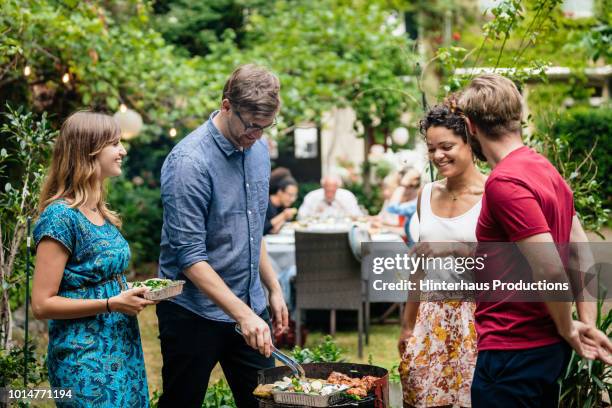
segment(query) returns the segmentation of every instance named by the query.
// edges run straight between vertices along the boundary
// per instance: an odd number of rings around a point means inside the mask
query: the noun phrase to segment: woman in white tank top
[[[470,406],[470,388],[476,360],[476,333],[474,325],[474,304],[466,301],[410,301],[406,304],[398,346],[402,360],[399,369],[403,386],[404,407]],[[425,185],[419,195],[419,242],[416,254],[425,253],[428,257],[453,255],[436,253],[441,246],[437,245],[428,246],[426,242],[476,242],[475,230],[480,210],[486,177],[480,173],[474,163],[474,156],[482,156],[477,149],[473,150],[468,142],[464,119],[454,107],[454,102],[450,101],[432,108],[421,122],[421,132],[425,134],[430,160],[435,165],[442,180]],[[427,279],[448,281],[459,280],[457,273],[426,270]]]

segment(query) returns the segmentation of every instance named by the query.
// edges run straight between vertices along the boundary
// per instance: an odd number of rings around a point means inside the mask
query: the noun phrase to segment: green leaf
[[[114,111],[118,109],[119,104],[116,98],[112,97],[107,97],[106,99],[106,103],[109,109],[113,110]]]
[[[600,379],[594,376],[590,378],[595,382],[595,383],[602,391],[606,391],[607,389],[607,388]]]

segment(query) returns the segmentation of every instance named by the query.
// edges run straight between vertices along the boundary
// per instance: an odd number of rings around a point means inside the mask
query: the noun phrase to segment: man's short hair
[[[520,132],[522,115],[522,97],[514,83],[509,79],[497,74],[483,74],[473,79],[461,95],[459,99],[459,106],[462,111],[488,138],[495,139],[506,133]]]
[[[241,112],[247,112],[255,116],[260,116],[267,117],[275,115],[279,109],[280,105],[280,82],[277,76],[265,68],[252,64],[247,64],[239,67],[233,72],[225,84],[222,99],[228,99],[233,108]]]

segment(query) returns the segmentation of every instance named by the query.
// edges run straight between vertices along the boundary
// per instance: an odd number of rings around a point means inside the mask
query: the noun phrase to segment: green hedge
[[[552,128],[552,134],[567,141],[577,158],[586,156],[596,142],[597,146],[593,152],[593,158],[598,168],[597,178],[601,187],[601,192],[608,208],[612,203],[612,108],[591,108],[581,107],[572,109],[561,115]]]
[[[144,264],[158,261],[161,232],[163,221],[163,212],[159,188],[151,188],[145,185],[139,186],[124,178],[119,178],[110,185],[108,198],[111,208],[119,212],[123,223],[122,232],[130,246],[132,254],[131,264],[137,268]]]

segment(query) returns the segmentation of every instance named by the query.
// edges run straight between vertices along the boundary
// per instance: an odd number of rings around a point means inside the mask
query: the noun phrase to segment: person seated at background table
[[[383,208],[386,213],[390,216],[394,215],[399,217],[399,222],[394,226],[385,226],[385,229],[398,233],[408,244],[414,243],[408,231],[409,224],[416,211],[416,204],[421,174],[413,167],[406,167],[398,173],[400,178],[399,183],[391,196],[386,202]]]
[[[415,212],[408,210],[408,214],[403,214],[407,211],[402,207],[410,208],[409,204],[416,199],[416,192],[420,183],[420,174],[413,166],[405,167],[396,172],[391,173],[384,178],[381,187],[383,199],[383,204],[379,213],[371,218],[373,228],[389,228],[399,227],[403,230],[404,219],[406,215],[411,215]],[[403,181],[404,185],[400,185]]]
[[[270,193],[269,200],[264,227],[264,235],[269,234],[275,234],[279,232],[283,225],[294,217],[297,212],[297,208],[290,208],[292,204],[296,201],[298,193],[298,183],[292,176],[287,176],[279,180],[271,180],[269,189]]]
[[[407,217],[408,219],[416,212],[416,205],[421,175],[419,171],[412,167],[407,167],[400,174],[402,175],[398,185],[390,199],[386,208],[387,212],[398,215]]]
[[[403,226],[404,220],[403,216],[388,212],[390,200],[394,192],[397,188],[401,177],[401,173],[396,171],[389,174],[382,180],[381,187],[383,204],[379,213],[373,216],[369,217],[369,229],[370,234],[376,234],[382,232],[389,232],[404,236],[404,231]]]
[[[400,226],[400,219],[398,215],[390,213],[387,210],[391,197],[398,186],[401,177],[399,172],[392,172],[384,178],[381,184],[381,189],[383,201],[383,204],[380,211],[377,215],[371,217],[372,226],[379,228],[384,227],[396,227]]]
[[[287,177],[294,177],[289,169],[285,167],[280,166],[271,170],[270,177],[269,185],[271,186],[276,184],[278,183],[283,179]]]
[[[306,195],[303,202],[298,211],[298,219],[304,219],[309,217],[324,218],[332,218],[359,217],[363,215],[360,209],[356,198],[352,192],[342,188],[342,181],[339,176],[331,175],[322,178],[321,183],[322,188],[312,191]]]

